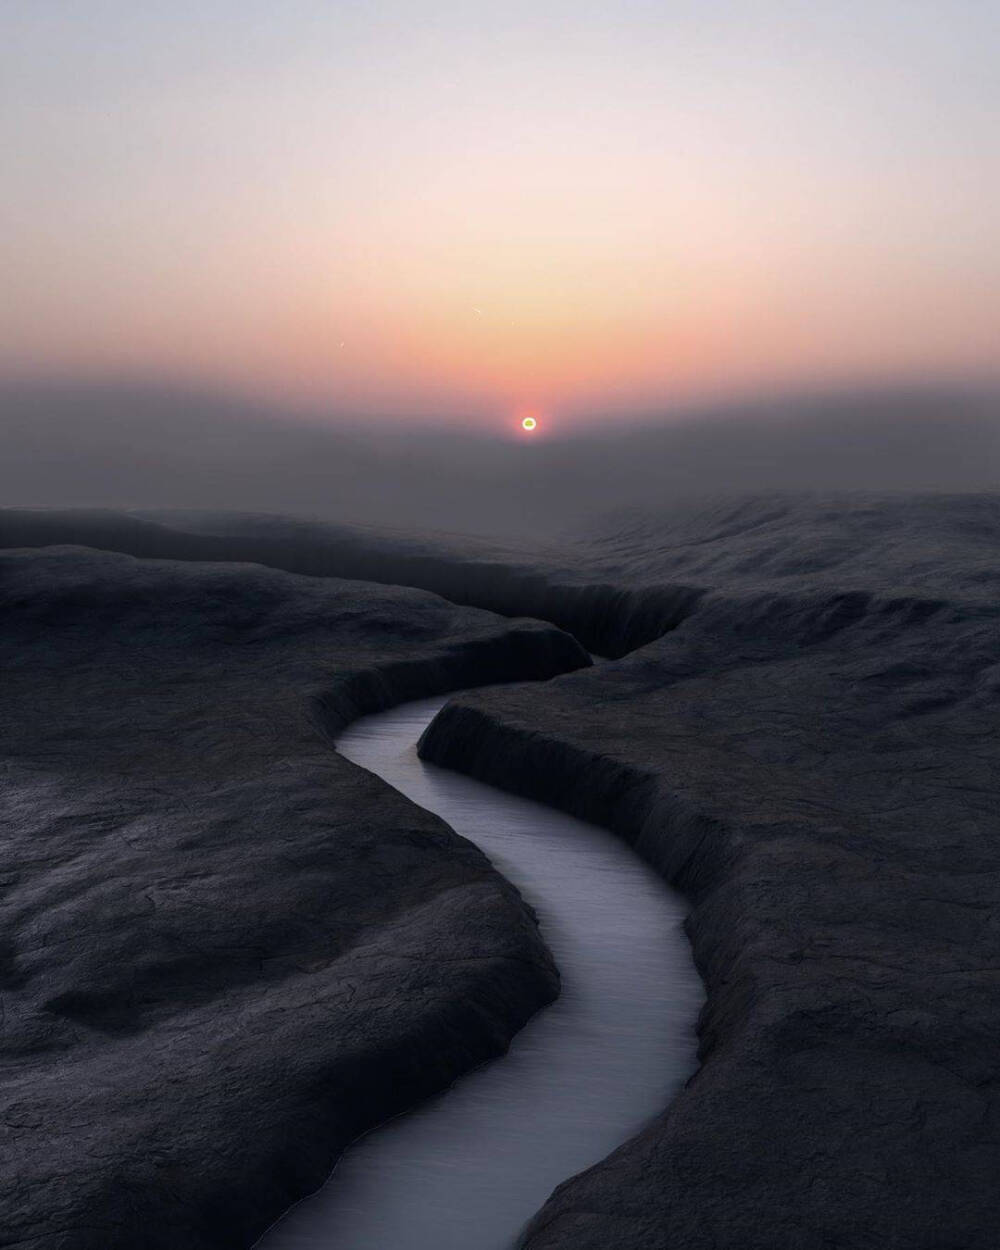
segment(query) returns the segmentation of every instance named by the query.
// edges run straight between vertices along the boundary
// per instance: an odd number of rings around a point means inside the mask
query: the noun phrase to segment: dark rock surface
[[[145,557],[197,560],[249,561],[313,576],[333,576],[420,587],[454,601],[503,614],[549,620],[572,633],[590,650],[616,659],[661,636],[693,612],[704,595],[722,589],[755,592],[765,583],[773,592],[871,593],[885,587],[919,596],[926,589],[981,592],[1000,583],[995,553],[1000,501],[998,495],[852,495],[746,497],[699,505],[685,504],[654,514],[636,511],[596,519],[589,533],[573,533],[561,541],[509,543],[444,533],[413,533],[269,515],[186,511],[123,513],[104,510],[0,509],[0,548],[73,543]]]
[[[859,516],[791,517],[772,519],[669,551],[673,564],[716,566],[720,584],[673,633],[621,661],[550,682],[542,699],[519,687],[460,696],[443,709],[420,745],[424,756],[612,826],[695,901],[688,928],[709,998],[700,1026],[702,1068],[669,1111],[607,1161],[558,1189],[524,1239],[530,1250],[660,1249],[814,1250],[818,1246],[990,1250],[1000,1227],[1000,854],[1000,606],[996,560],[998,500],[944,500],[932,509],[912,500]],[[640,540],[632,533],[627,550],[641,565]]]
[[[663,633],[681,620],[702,591],[682,582],[624,582],[617,574],[614,561],[594,561],[589,546],[511,545],[451,534],[418,534],[269,515],[193,512],[121,513],[104,510],[53,510],[1,509],[0,514],[0,548],[70,543],[126,552],[135,556],[189,560],[250,561],[307,575],[357,578],[386,584],[420,586],[459,604],[472,605],[510,616],[527,616],[550,621],[573,633],[585,647],[602,655],[620,655]]]
[[[3,1072],[0,1082],[0,1245],[25,1250],[242,1250],[290,1203],[319,1184],[351,1138],[505,1049],[512,1033],[556,993],[557,977],[528,907],[470,843],[332,750],[327,736],[350,719],[400,700],[513,676],[542,678],[586,662],[576,643],[547,624],[504,621],[418,591],[302,577],[246,565],[178,564],[72,548],[0,554],[0,635],[3,841],[0,940]]]
[[[443,710],[423,741],[426,756],[618,830],[693,900],[689,934],[710,995],[701,1024],[703,1067],[679,1099],[640,1136],[556,1192],[526,1237],[529,1250],[990,1250],[998,1244],[1000,1149],[1000,598],[1000,496],[753,498],[618,517],[560,545],[515,547],[250,516],[0,513],[0,542],[80,541],[187,559],[246,558],[317,574],[411,582],[503,613],[550,617],[602,654],[623,657],[531,689],[512,687],[463,696]]]
[[[862,1250],[995,1250],[1000,1226],[1000,577],[1000,499],[867,501],[841,510],[815,503],[708,510],[686,517],[633,519],[591,545],[591,559],[617,551],[625,578],[678,573],[706,587],[695,609],[675,631],[619,661],[560,678],[539,691],[516,687],[461,695],[444,708],[421,742],[425,757],[613,827],[693,900],[689,932],[709,996],[700,1026],[702,1068],[669,1110],[602,1164],[558,1188],[525,1237],[529,1250]]]

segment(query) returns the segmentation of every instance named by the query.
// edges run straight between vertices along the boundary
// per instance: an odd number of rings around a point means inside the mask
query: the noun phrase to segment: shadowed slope
[[[977,593],[1000,584],[994,553],[1000,518],[1000,495],[877,495],[747,496],[653,511],[628,510],[597,519],[588,530],[556,542],[500,542],[440,533],[417,534],[277,516],[207,512],[132,514],[90,510],[0,510],[0,547],[75,543],[147,557],[201,560],[251,561],[312,576],[352,577],[389,584],[417,585],[451,600],[508,615],[552,620],[598,654],[618,657],[661,636],[690,615],[705,594],[720,589],[753,590],[765,581],[774,593],[867,594],[885,587],[919,596],[929,580],[936,590]]]
[[[686,585],[631,586],[615,580],[614,574],[595,576],[585,562],[581,568],[563,548],[512,547],[483,540],[444,534],[415,535],[276,516],[210,513],[157,513],[154,521],[145,516],[93,510],[40,510],[0,509],[0,548],[71,543],[127,552],[137,556],[188,560],[249,561],[313,576],[355,577],[392,585],[418,585],[459,604],[470,604],[510,616],[530,616],[551,621],[575,635],[584,646],[601,654],[619,655],[673,627],[697,599],[701,591]]]
[[[607,825],[625,836],[696,903],[689,930],[710,997],[702,1024],[704,1068],[666,1115],[604,1163],[559,1189],[528,1236],[530,1250],[815,1250],[819,1246],[905,1250],[992,1250],[1000,1214],[992,1179],[1000,1165],[1000,1074],[996,1066],[998,937],[1000,712],[1000,496],[932,496],[746,499],[622,516],[558,547],[460,550],[457,540],[417,539],[350,530],[343,550],[323,526],[245,518],[192,518],[184,524],[262,545],[277,533],[274,558],[320,560],[327,574],[348,557],[384,576],[430,581],[452,598],[481,598],[502,611],[545,614],[553,601],[577,636],[621,659],[529,691],[514,689],[464,696],[443,710],[423,741],[427,757]],[[65,518],[6,514],[14,526],[65,526]]]
[[[326,735],[363,711],[477,681],[546,676],[587,661],[571,638],[537,622],[505,622],[416,591],[300,577],[251,566],[182,565],[79,550],[51,549],[0,556],[4,843],[3,958],[5,1074],[0,1084],[6,1169],[0,1193],[4,1245],[52,1250],[202,1250],[246,1247],[288,1204],[320,1183],[351,1138],[504,1049],[512,1033],[557,991],[556,975],[528,908],[471,844],[331,749]]]
[[[524,1240],[529,1250],[814,1250],[818,1247],[992,1250],[1000,1209],[993,1178],[1000,1167],[1000,1073],[994,1041],[1000,1028],[1000,938],[992,918],[1000,907],[1000,608],[995,567],[996,499],[868,506],[863,515],[773,510],[691,522],[681,535],[653,519],[607,540],[643,571],[667,567],[702,576],[713,565],[720,584],[675,631],[620,661],[551,682],[541,696],[519,687],[459,696],[443,709],[421,742],[423,756],[607,825],[620,833],[696,903],[687,926],[709,997],[700,1027],[702,1068],[665,1115],[602,1164],[559,1187]]]

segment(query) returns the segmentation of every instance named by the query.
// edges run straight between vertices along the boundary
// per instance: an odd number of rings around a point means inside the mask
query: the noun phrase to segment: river
[[[704,994],[682,926],[686,903],[621,841],[603,830],[418,759],[415,744],[444,699],[415,702],[355,722],[336,742],[343,756],[371,771],[478,845],[533,906],[562,975],[562,995],[517,1034],[507,1055],[465,1077],[445,1093],[366,1135],[348,1150],[325,1187],[289,1211],[257,1244],[258,1250],[511,1250],[525,1224],[560,1182],[604,1157],[666,1104],[696,1066],[695,1022]]]

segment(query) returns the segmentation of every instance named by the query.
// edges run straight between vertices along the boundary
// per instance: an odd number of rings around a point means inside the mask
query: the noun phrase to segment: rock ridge
[[[3,1245],[65,1250],[245,1250],[291,1203],[320,1185],[350,1140],[505,1051],[513,1033],[558,993],[558,977],[531,910],[471,843],[330,748],[328,737],[357,715],[471,681],[502,681],[529,672],[540,679],[589,661],[574,641],[547,624],[508,621],[413,590],[299,576],[250,565],[169,562],[74,548],[0,552],[0,723],[3,843],[0,967],[4,1074],[0,1081],[0,1219]]]
[[[708,996],[699,1025],[701,1068],[670,1107],[605,1161],[560,1186],[524,1235],[524,1250],[868,1250],[993,1250],[1000,1209],[994,1178],[1000,1168],[1000,970],[1000,806],[1000,606],[990,594],[965,594],[943,577],[917,590],[777,592],[769,587],[712,594],[675,631],[620,661],[556,679],[535,693],[517,686],[459,695],[443,708],[420,740],[423,757],[605,825],[623,837],[693,902],[687,929]]]

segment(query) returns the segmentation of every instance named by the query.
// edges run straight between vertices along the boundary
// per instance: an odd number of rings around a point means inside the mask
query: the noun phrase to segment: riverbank
[[[541,692],[515,687],[460,696],[446,706],[421,741],[423,757],[613,828],[692,901],[688,930],[708,997],[699,1030],[701,1067],[693,1080],[645,1131],[590,1171],[567,1181],[539,1213],[523,1243],[526,1250],[720,1250],[815,1250],[816,1246],[992,1250],[1000,1208],[991,1178],[1000,1168],[1000,1067],[994,1042],[1000,1023],[996,915],[1000,905],[1000,751],[1000,599],[994,549],[999,511],[985,500],[947,507],[943,501],[924,512],[911,502],[856,518],[820,517],[829,541],[803,544],[803,531],[757,515],[751,527],[693,551],[675,545],[670,558],[715,562],[718,585],[676,629],[618,662],[554,680]]]
[[[406,705],[357,721],[337,739],[337,750],[473,841],[532,906],[560,971],[560,997],[521,1029],[504,1058],[468,1075],[443,1095],[369,1134],[346,1152],[324,1189],[298,1206],[259,1243],[258,1250],[381,1250],[389,1245],[410,1250],[509,1250],[531,1217],[561,1181],[604,1157],[645,1125],[651,1109],[667,1103],[695,1068],[695,1024],[704,994],[682,926],[686,905],[618,839],[604,830],[418,760],[415,742],[444,699]]]
[[[151,561],[81,549],[0,552],[0,630],[5,886],[1,903],[4,1074],[0,1082],[5,1167],[0,1187],[4,1240],[53,1250],[206,1250],[249,1245],[291,1203],[319,1186],[348,1142],[505,1050],[513,1034],[558,992],[558,976],[530,909],[474,846],[331,749],[329,735],[361,713],[472,682],[546,676],[588,661],[575,642],[549,625],[507,621],[412,590],[306,578],[253,566]]]
[[[431,728],[423,749],[440,762],[616,829],[695,904],[688,930],[710,996],[701,1020],[702,1068],[693,1083],[655,1123],[603,1163],[565,1184],[541,1213],[528,1238],[531,1250],[661,1250],[814,1250],[818,1247],[991,1250],[1000,1213],[992,1178],[1000,1166],[997,986],[1000,858],[996,816],[1000,795],[1000,583],[1000,495],[761,497],[621,515],[554,546],[508,546],[437,536],[410,537],[262,517],[191,517],[168,524],[102,515],[7,514],[0,522],[39,543],[97,526],[111,543],[152,543],[159,552],[215,550],[308,568],[314,576],[367,566],[373,579],[421,580],[458,601],[482,600],[508,615],[559,610],[562,623],[613,661],[530,690],[513,688],[461,697]]]

